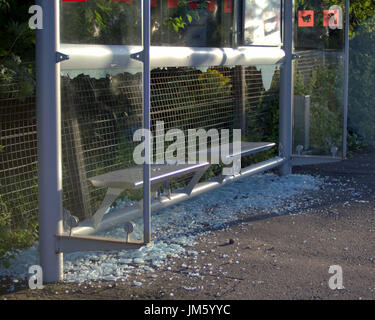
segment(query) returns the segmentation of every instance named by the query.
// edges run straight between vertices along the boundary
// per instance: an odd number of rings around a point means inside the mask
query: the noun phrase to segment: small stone
[[[137,287],[142,286],[142,283],[140,282],[134,281],[133,284],[135,286],[139,286]]]
[[[145,262],[144,259],[138,258],[136,258],[133,260],[135,264],[143,264]]]

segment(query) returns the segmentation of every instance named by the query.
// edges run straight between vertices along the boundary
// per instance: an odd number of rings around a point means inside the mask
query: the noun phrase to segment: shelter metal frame
[[[37,4],[43,7],[44,21],[44,28],[37,31],[37,85],[38,141],[40,250],[40,258],[44,274],[44,281],[51,282],[62,280],[63,252],[133,249],[151,243],[151,210],[157,210],[185,200],[250,175],[274,168],[279,167],[282,175],[290,174],[292,165],[318,163],[322,161],[322,157],[292,157],[293,66],[293,46],[294,4],[293,0],[283,1],[283,47],[239,47],[234,49],[226,48],[167,48],[150,46],[150,0],[142,0],[142,37],[143,47],[131,46],[85,46],[85,50],[76,45],[60,45],[59,16],[60,0],[38,0]],[[143,124],[145,129],[150,129],[150,68],[157,66],[249,65],[282,63],[281,72],[280,113],[280,135],[279,156],[243,169],[240,174],[198,183],[199,179],[195,175],[190,184],[188,190],[179,190],[166,197],[161,197],[157,203],[151,203],[151,154],[150,137],[146,137],[146,162],[143,168],[143,205],[144,241],[129,241],[88,236],[96,231],[105,229],[119,223],[139,216],[140,210],[115,213],[104,217],[98,226],[83,223],[72,229],[71,235],[63,232],[61,136],[60,74],[62,65],[65,70],[80,68],[106,67],[113,66],[109,61],[118,61],[118,67],[143,67],[143,93],[144,113]],[[346,92],[345,113],[347,108],[348,65],[346,61]],[[347,8],[346,22],[348,22],[349,0],[346,0]],[[349,48],[347,38],[345,49],[346,60]],[[77,58],[67,60],[69,56]],[[344,141],[344,157],[346,148]]]

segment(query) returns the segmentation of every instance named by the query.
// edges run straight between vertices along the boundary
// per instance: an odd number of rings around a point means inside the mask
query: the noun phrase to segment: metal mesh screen
[[[261,72],[258,71],[256,67],[246,67],[245,79],[246,89],[245,93],[246,99],[246,108],[245,112],[246,122],[246,135],[245,139],[249,141],[263,141],[278,142],[279,136],[279,106],[280,70],[276,69],[273,78],[271,86],[269,90],[265,91],[263,84]]]
[[[63,170],[64,184],[64,206],[70,213],[80,217],[87,217],[93,214],[100,203],[105,191],[91,186],[87,179],[97,175],[128,167],[133,166],[133,150],[137,143],[133,141],[133,133],[142,126],[142,92],[141,73],[133,74],[124,72],[119,74],[99,79],[92,78],[86,75],[80,75],[73,79],[62,77],[63,144],[64,164]],[[154,136],[157,121],[163,121],[165,132],[171,129],[178,129],[186,133],[188,129],[227,129],[240,128],[241,118],[246,117],[249,139],[260,139],[266,137],[267,115],[271,108],[278,107],[278,102],[270,105],[270,97],[278,98],[278,89],[265,94],[260,73],[256,68],[224,67],[199,69],[182,67],[174,68],[156,69],[152,71],[151,89],[152,93],[151,108],[151,123]],[[246,102],[238,101],[238,86],[246,88],[242,96]],[[238,77],[238,69],[242,70],[243,77]],[[138,194],[127,194],[128,196],[137,198]]]
[[[1,223],[0,227],[11,228],[13,229],[19,227],[26,228],[31,224],[36,222],[38,204],[37,203],[37,144],[35,94],[27,94],[22,81],[9,83],[5,82],[0,82],[0,195],[0,211]]]
[[[313,70],[320,66],[333,65],[339,62],[338,55],[339,52],[334,50],[303,50],[301,51],[297,50],[296,53],[299,57],[296,61],[295,66],[297,73],[301,74],[305,83],[306,83],[312,78]]]
[[[308,50],[306,51],[296,51],[299,58],[295,60],[294,108],[293,141],[293,152],[297,154],[299,151],[296,149],[303,147],[302,155],[317,155],[342,156],[343,132],[343,115],[344,93],[343,81],[344,73],[344,52],[336,50]]]
[[[72,79],[62,76],[62,128],[64,208],[73,214],[82,217],[87,217],[93,214],[103,198],[105,190],[92,187],[87,178],[134,165],[132,153],[137,143],[133,141],[133,133],[142,126],[142,91],[141,74],[124,73],[97,79],[84,75],[80,75]],[[155,132],[156,121],[164,121],[166,131],[172,128],[182,129],[185,133],[188,129],[233,128],[241,128],[241,121],[245,119],[247,133],[245,139],[253,141],[267,140],[269,113],[278,108],[278,72],[275,77],[273,88],[266,92],[263,87],[261,73],[254,67],[218,67],[199,70],[192,68],[179,68],[157,69],[152,71],[152,127]],[[0,157],[0,207],[1,221],[7,229],[26,228],[37,223],[38,204],[37,199],[37,138],[35,93],[27,94],[20,82],[0,83]],[[130,197],[139,198],[137,194],[126,195]]]

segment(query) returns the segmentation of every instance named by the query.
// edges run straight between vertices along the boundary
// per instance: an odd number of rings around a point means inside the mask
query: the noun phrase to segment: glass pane
[[[343,116],[344,94],[344,64],[345,60],[344,43],[344,18],[345,10],[344,1],[337,0],[336,5],[332,5],[332,1],[309,1],[307,5],[305,1],[296,1],[295,34],[295,52],[298,56],[294,63],[294,97],[293,150],[295,154],[308,155],[342,156],[343,148]]]
[[[186,1],[178,0],[151,0],[151,19],[152,45],[208,47],[231,47],[233,43],[234,31],[234,0],[213,0],[209,1],[201,0]],[[102,1],[98,0],[88,0],[84,2],[62,2],[61,15],[61,38],[63,43],[122,45],[141,45],[141,12],[140,1],[129,0],[120,2],[109,0]]]
[[[85,2],[62,2],[61,9],[61,19],[60,23],[61,33],[61,43],[85,44],[130,45],[141,45],[141,1],[131,1],[124,2],[105,0],[106,1],[92,0],[88,0]]]
[[[154,1],[155,5],[152,9],[152,45],[180,46],[209,47],[232,47],[234,31],[234,9],[232,0],[216,0],[207,1],[203,0],[185,1],[174,1],[160,0]]]
[[[133,140],[134,132],[143,127],[142,69],[124,69],[115,67],[75,70],[65,69],[62,63],[61,84],[62,133],[63,176],[63,201],[65,230],[69,232],[70,228],[68,223],[71,215],[78,217],[80,221],[87,219],[95,225],[119,208],[131,211],[137,210],[142,217],[143,179],[143,167],[138,165],[133,156],[134,148],[140,143]],[[117,45],[128,44],[140,45],[141,34],[140,13],[140,1],[99,1],[89,0],[85,2],[62,2],[61,19],[61,41],[80,45],[93,44]],[[143,223],[141,218],[134,220],[137,226],[131,238],[141,240],[143,236]],[[121,225],[117,233],[119,238],[126,239],[125,229]],[[74,54],[69,56],[72,62],[79,58]]]
[[[272,45],[270,46],[280,45],[281,41],[281,0],[245,0],[244,17],[244,45]]]
[[[107,197],[110,193],[111,181],[104,176],[116,172],[120,175],[121,170],[134,167],[133,151],[136,145],[133,139],[133,135],[136,130],[142,127],[142,93],[140,89],[142,81],[142,73],[130,73],[126,71],[118,71],[115,75],[112,70],[101,70],[102,73],[85,71],[85,74],[74,71],[64,72],[61,78],[62,122],[62,135],[64,210],[72,215],[79,217],[81,221],[94,215],[105,201],[109,201]],[[137,206],[142,196],[142,189],[124,190],[119,194],[107,204],[106,213],[110,212],[112,206],[117,202],[122,208]],[[142,180],[142,172],[140,168],[138,175]],[[105,75],[106,71],[114,75]]]

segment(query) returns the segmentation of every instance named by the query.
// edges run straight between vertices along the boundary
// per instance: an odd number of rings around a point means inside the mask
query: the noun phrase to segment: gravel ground
[[[190,299],[194,300],[213,299],[375,299],[375,293],[375,204],[375,150],[368,149],[341,163],[295,168],[294,173],[324,177],[325,181],[320,190],[308,191],[283,203],[277,210],[278,214],[252,209],[253,212],[244,213],[221,230],[206,230],[200,237],[197,243],[188,254],[177,257],[169,257],[168,262],[152,272],[135,268],[126,281],[94,281],[77,284],[68,283],[48,284],[41,290],[28,290],[26,281],[14,281],[6,277],[0,278],[0,299],[145,299],[149,300],[162,299]],[[331,265],[342,266],[344,290],[331,290],[327,284],[331,276],[328,271]]]

